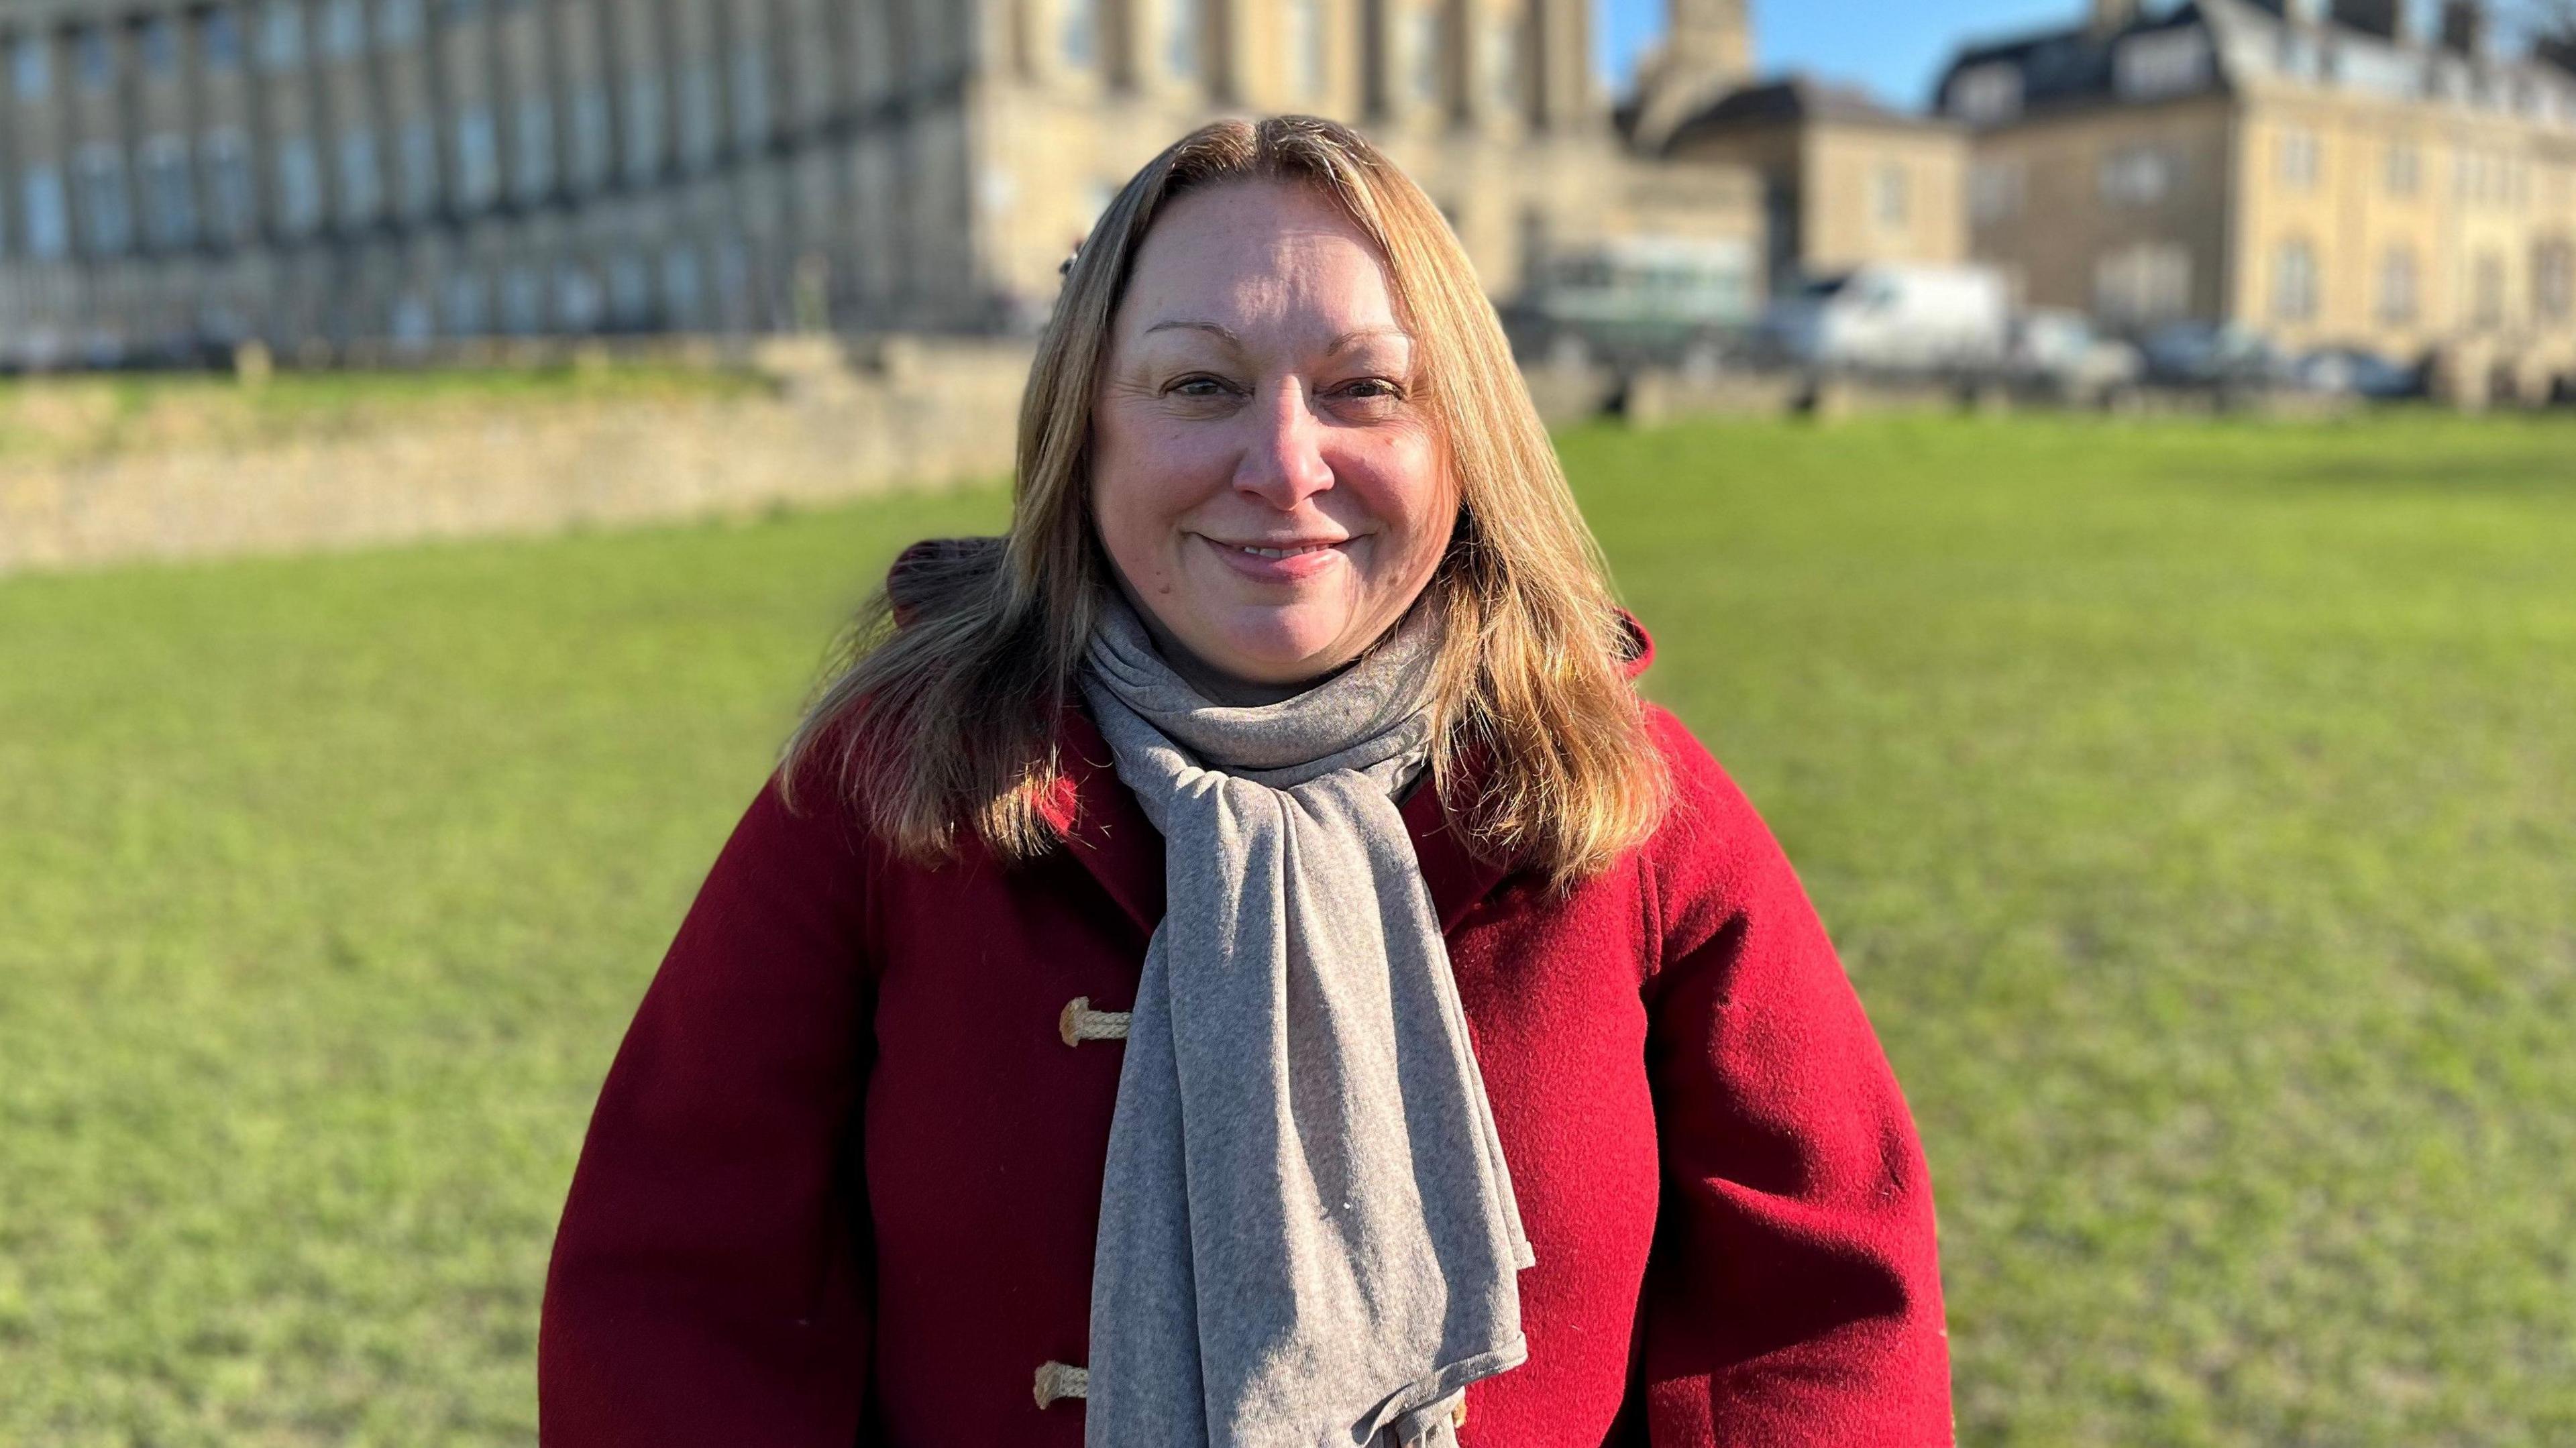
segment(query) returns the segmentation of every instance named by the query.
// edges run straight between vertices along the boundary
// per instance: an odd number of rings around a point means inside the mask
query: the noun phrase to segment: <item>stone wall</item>
[[[753,363],[767,385],[675,395],[555,399],[527,402],[468,397],[424,402],[377,419],[270,438],[176,436],[80,457],[27,457],[0,450],[0,574],[122,561],[296,553],[446,537],[545,533],[574,526],[634,524],[754,511],[781,503],[820,503],[892,488],[1004,476],[1011,466],[1012,424],[1030,356],[1026,345],[888,343],[850,359],[831,341],[798,339],[767,345]]]

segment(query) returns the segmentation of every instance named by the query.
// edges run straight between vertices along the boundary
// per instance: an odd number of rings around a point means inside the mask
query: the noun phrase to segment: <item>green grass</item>
[[[1831,924],[1922,1121],[1940,1192],[1962,1431],[1973,1444],[2538,1444],[2576,1441],[2576,638],[2576,425],[2415,417],[2310,427],[1931,420],[1572,433],[1567,458],[1632,604],[1660,639],[1651,689],[1690,718],[1766,810]],[[532,1435],[532,1335],[548,1237],[598,1077],[680,911],[787,724],[835,622],[902,540],[997,525],[990,490],[722,527],[0,583],[0,1443],[518,1443]]]

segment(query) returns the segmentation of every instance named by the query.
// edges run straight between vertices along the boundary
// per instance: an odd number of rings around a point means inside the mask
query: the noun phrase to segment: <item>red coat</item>
[[[1083,1434],[1079,1400],[1038,1407],[1032,1385],[1041,1363],[1083,1363],[1097,1211],[1122,1046],[1059,1036],[1068,1001],[1126,1009],[1162,902],[1162,847],[1087,720],[1066,715],[1068,848],[1013,868],[980,857],[932,870],[895,862],[817,780],[793,814],[765,789],[723,850],[638,1013],[602,1091],[555,1245],[540,1334],[541,1437],[549,1447],[1076,1448]],[[1680,723],[1658,709],[1652,727],[1676,778],[1677,808],[1647,846],[1564,897],[1475,861],[1426,787],[1403,807],[1442,926],[1536,1263],[1519,1279],[1529,1361],[1468,1389],[1468,1448],[1574,1445],[1931,1445],[1951,1442],[1947,1360],[1927,1167],[1895,1080],[1788,861],[1744,797]]]

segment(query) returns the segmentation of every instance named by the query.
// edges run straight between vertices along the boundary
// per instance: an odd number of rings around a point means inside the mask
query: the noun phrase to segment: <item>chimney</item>
[[[2105,37],[2116,34],[2133,26],[2140,18],[2141,0],[2091,0],[2090,15],[2090,32],[2097,37]]]
[[[2490,16],[2484,0],[2443,0],[2440,16],[2440,40],[2443,48],[2463,56],[2479,57],[2487,54],[2490,37]]]

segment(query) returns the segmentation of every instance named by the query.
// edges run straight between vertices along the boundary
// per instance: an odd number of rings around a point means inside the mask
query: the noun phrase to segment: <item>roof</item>
[[[1900,111],[1884,103],[1863,88],[1796,73],[1763,83],[1737,87],[1674,128],[1664,147],[1668,150],[1696,137],[1736,128],[1800,122],[1823,122],[1901,127],[1948,127],[1949,120]]]
[[[2083,24],[1961,49],[1936,86],[1936,109],[1972,123],[1993,123],[2050,111],[2275,85],[2304,86],[2399,100],[2448,101],[2516,113],[2527,119],[2576,128],[2576,72],[2529,56],[2468,55],[2431,43],[2396,39],[2336,21],[2290,18],[2281,0],[2192,0],[2107,32]],[[2007,114],[1982,118],[1960,100],[1961,78],[2004,72],[2018,81],[2018,93]],[[2149,85],[2137,85],[2137,70],[2123,76],[2123,51],[2133,40],[2160,33],[2172,34],[2163,58],[2172,62]]]

